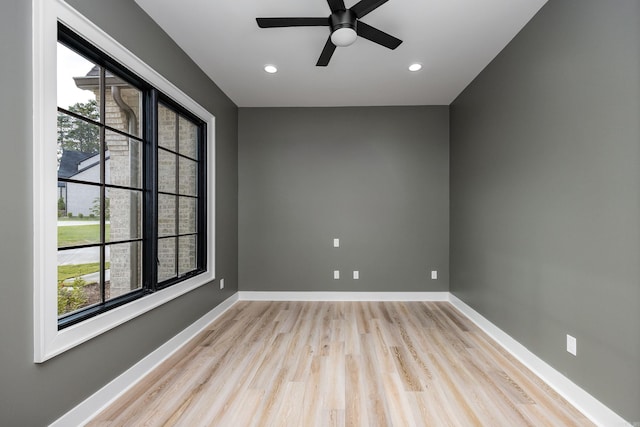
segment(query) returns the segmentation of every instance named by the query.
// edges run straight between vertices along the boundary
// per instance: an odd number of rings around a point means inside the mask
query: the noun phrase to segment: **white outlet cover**
[[[333,247],[337,248],[338,246],[339,248],[340,244],[339,238],[334,238],[333,241]]]
[[[358,280],[359,278],[359,271],[355,270],[353,272],[353,278],[354,280]]]
[[[338,280],[340,277],[340,271],[338,270],[334,270],[333,274],[333,278],[336,280]]]
[[[220,279],[220,289],[224,289],[224,279]]]
[[[436,270],[432,270],[431,273],[431,278],[432,280],[436,280],[438,277],[438,272]]]
[[[567,334],[566,339],[567,340],[566,344],[567,348],[567,352],[568,352],[575,356],[577,355],[577,342],[576,338],[572,336]]]

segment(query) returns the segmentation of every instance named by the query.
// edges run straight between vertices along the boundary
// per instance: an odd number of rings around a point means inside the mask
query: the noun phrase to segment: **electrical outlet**
[[[432,270],[431,273],[431,278],[432,280],[436,280],[438,277],[438,272],[436,270]]]
[[[219,284],[221,290],[224,289],[224,279],[222,279],[224,278],[220,279]]]
[[[340,271],[338,270],[334,270],[333,274],[333,278],[336,280],[340,279]]]
[[[333,241],[333,246],[334,248],[338,248],[340,245],[340,243],[339,238],[334,238]]]
[[[358,280],[359,278],[359,271],[355,270],[353,272],[353,278],[354,280]]]
[[[567,333],[566,340],[566,348],[567,352],[571,353],[572,355],[577,356],[577,342],[576,338],[568,334]]]

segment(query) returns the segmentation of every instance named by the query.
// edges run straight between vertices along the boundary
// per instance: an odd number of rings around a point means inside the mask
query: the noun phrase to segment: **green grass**
[[[58,227],[58,246],[61,247],[72,246],[100,242],[100,224],[89,224],[91,225],[69,226],[64,226]],[[106,235],[108,236],[110,232],[110,224],[106,224]]]
[[[71,265],[62,265],[58,266],[58,282],[92,273],[98,272],[100,268],[100,264],[98,262],[94,263],[90,263]],[[105,268],[108,269],[110,268],[110,262],[105,262]]]

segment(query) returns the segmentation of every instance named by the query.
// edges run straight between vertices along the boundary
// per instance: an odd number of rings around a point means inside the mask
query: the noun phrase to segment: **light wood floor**
[[[583,426],[592,425],[585,417],[507,353],[448,303],[396,302],[239,302],[187,345],[93,420],[91,426],[409,426]]]

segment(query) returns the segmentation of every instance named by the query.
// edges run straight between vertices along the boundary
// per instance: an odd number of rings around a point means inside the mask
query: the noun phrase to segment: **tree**
[[[64,215],[66,210],[66,204],[63,198],[59,196],[57,204],[58,206],[58,215],[59,217]]]
[[[58,146],[64,150],[69,150],[87,153],[98,153],[100,148],[99,133],[98,127],[89,123],[66,114],[59,112],[57,120],[58,132]],[[68,110],[93,120],[99,120],[98,104],[96,100],[91,100],[85,103],[77,103],[69,107]]]

